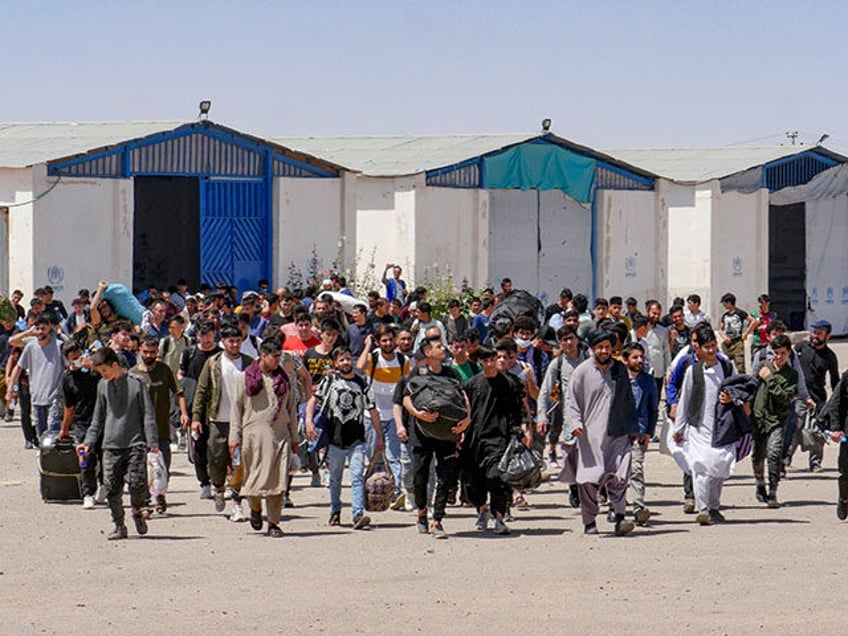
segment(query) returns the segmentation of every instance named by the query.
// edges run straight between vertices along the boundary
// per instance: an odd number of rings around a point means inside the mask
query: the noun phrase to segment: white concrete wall
[[[624,297],[632,296],[643,301],[653,297],[664,301],[666,295],[665,284],[667,261],[666,223],[667,219],[664,208],[658,212],[658,197],[656,192],[605,190],[599,191],[596,206],[596,226],[598,235],[597,266],[596,264],[598,295],[608,298],[615,295]]]
[[[667,235],[668,247],[668,284],[664,299],[659,298],[665,308],[675,296],[686,297],[693,292],[701,296],[703,306],[712,312],[710,280],[711,275],[712,219],[713,186],[709,184],[701,186],[686,186],[661,181],[658,192],[668,215]]]
[[[0,232],[0,292],[20,288],[28,299],[33,290],[32,261],[33,254],[32,209],[31,201],[33,197],[32,169],[5,169],[0,169],[0,206],[9,206],[9,213],[0,218],[3,227]]]
[[[716,183],[713,191],[712,220],[712,246],[711,275],[712,297],[709,305],[711,315],[717,318],[723,311],[718,299],[727,291],[736,295],[738,306],[748,312],[757,308],[756,299],[760,294],[768,292],[768,190],[762,189],[750,194],[731,192],[720,193]]]
[[[51,192],[33,204],[31,229],[35,247],[32,256],[31,281],[22,290],[30,294],[33,287],[50,284],[56,292],[56,296],[68,304],[82,287],[94,289],[100,279],[132,286],[133,244],[133,185],[131,180],[115,179],[86,179],[65,177]],[[42,164],[33,168],[33,185],[35,193],[44,192],[55,180],[46,176],[46,167]]]
[[[488,277],[488,220],[489,196],[486,190],[454,188],[423,187],[416,189],[417,197],[415,211],[415,260],[420,267],[438,264],[442,275],[449,266],[454,274],[454,281],[458,287],[465,276],[474,287],[480,287]],[[418,275],[422,274],[419,268]]]
[[[338,242],[344,233],[342,226],[342,179],[275,178],[274,185],[273,221],[274,242],[272,260],[273,285],[278,287],[287,283],[290,274],[289,269],[293,262],[306,276],[308,272],[308,263],[312,258],[313,246],[324,263],[324,267],[329,268],[338,251]]]
[[[391,178],[356,177],[353,204],[355,208],[354,241],[348,236],[348,243],[355,245],[355,252],[360,258],[360,269],[373,261],[375,265],[374,276],[378,284],[387,263],[400,264],[403,269],[403,277],[409,286],[415,282],[416,246],[416,208],[419,194],[425,187],[423,174],[418,176]]]

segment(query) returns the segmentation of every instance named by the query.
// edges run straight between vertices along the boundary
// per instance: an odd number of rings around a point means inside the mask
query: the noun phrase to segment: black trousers
[[[21,427],[26,441],[30,442],[34,445],[39,445],[38,437],[34,426],[32,420],[31,393],[28,385],[19,384],[18,407],[20,411]]]
[[[88,454],[85,467],[81,469],[81,483],[83,496],[95,496],[98,486],[102,481],[102,450],[100,447],[100,441],[98,440]],[[69,433],[76,444],[81,444],[85,437],[88,426],[74,426]]]
[[[511,488],[499,477],[489,478],[484,470],[476,466],[465,465],[463,470],[466,492],[470,501],[478,510],[488,502],[491,513],[505,515],[511,498]]]
[[[457,482],[459,466],[459,462],[456,443],[419,437],[412,449],[414,481],[413,479],[415,504],[418,510],[425,510],[427,506],[427,487],[432,459],[436,460],[435,469],[437,482],[435,490],[433,520],[439,522],[444,518],[449,489],[454,488]]]
[[[204,426],[196,441],[194,441],[195,454],[194,455],[194,464],[196,476],[199,482],[201,487],[210,486],[210,476],[208,470],[208,450],[209,426]]]
[[[848,442],[839,444],[838,467],[839,474],[838,481],[838,489],[840,500],[848,500]]]

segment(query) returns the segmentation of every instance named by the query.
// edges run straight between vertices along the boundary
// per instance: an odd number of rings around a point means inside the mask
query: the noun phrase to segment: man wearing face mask
[[[63,376],[62,388],[64,400],[64,413],[59,439],[63,441],[72,438],[75,444],[82,444],[91,422],[97,395],[97,386],[100,376],[89,369],[90,362],[77,341],[70,340],[62,346],[62,351],[69,363],[68,369]],[[81,482],[83,498],[83,509],[94,509],[96,500],[105,501],[105,488],[101,485],[98,493],[97,469],[101,459],[100,440],[97,440],[87,458],[85,464],[81,469]]]
[[[530,316],[517,316],[514,326],[514,339],[518,349],[518,360],[532,367],[535,379],[544,378],[550,359],[550,355],[540,347],[541,340],[534,340],[538,329],[538,322]]]
[[[180,412],[180,423],[183,429],[187,428],[190,422],[186,400],[183,390],[178,384],[169,366],[157,360],[159,345],[158,340],[152,336],[146,336],[140,346],[140,361],[131,371],[145,380],[153,404],[159,439],[159,447],[164,459],[166,468],[169,472],[171,463],[170,440],[170,407],[172,393],[175,398]],[[164,493],[156,496],[156,512],[163,515],[168,508]]]

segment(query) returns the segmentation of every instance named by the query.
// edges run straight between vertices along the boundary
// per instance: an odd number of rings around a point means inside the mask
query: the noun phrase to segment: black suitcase
[[[73,443],[55,441],[54,443],[42,444],[39,454],[40,489],[43,501],[70,501],[82,499],[80,466],[77,454]]]

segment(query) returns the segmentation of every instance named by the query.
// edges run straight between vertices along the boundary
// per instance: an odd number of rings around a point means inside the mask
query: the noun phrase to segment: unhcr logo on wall
[[[826,293],[826,299],[825,303],[829,305],[835,304],[834,291],[833,287],[828,287]]]
[[[63,268],[57,265],[53,265],[48,268],[47,275],[48,282],[54,290],[54,292],[60,292],[64,289],[62,283],[64,279],[64,273]]]
[[[741,256],[735,256],[732,261],[732,274],[734,277],[738,277],[742,276],[743,272],[743,262]]]
[[[815,287],[810,290],[809,299],[810,297],[810,306],[813,307],[817,305],[818,305],[819,299],[818,301],[817,288]]]
[[[632,255],[625,258],[625,278],[636,278],[637,263],[636,255]]]
[[[841,302],[843,305],[848,304],[848,287],[843,287],[842,289],[842,293]]]

